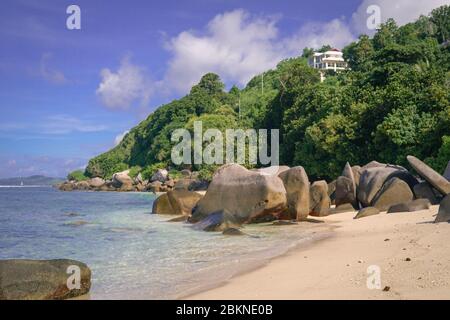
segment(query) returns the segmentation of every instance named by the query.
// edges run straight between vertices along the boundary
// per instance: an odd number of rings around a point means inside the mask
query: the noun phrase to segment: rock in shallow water
[[[72,298],[88,293],[91,285],[91,271],[86,264],[74,260],[59,259],[55,260],[0,260],[0,300],[40,300],[47,299],[56,300]],[[80,284],[79,289],[75,287],[77,281],[72,281],[77,274],[78,267],[80,271]]]
[[[196,230],[211,231],[222,231],[228,228],[238,228],[240,225],[235,216],[222,210],[214,213],[210,214],[203,219],[197,222],[192,220],[192,217],[187,221],[191,222],[195,222],[192,227],[192,228]]]
[[[203,196],[196,192],[184,190],[173,190],[161,195],[154,201],[152,211],[155,214],[189,215],[191,214],[192,210],[198,202]]]
[[[247,223],[277,218],[286,208],[286,190],[281,179],[276,176],[268,175],[264,175],[257,172],[252,172],[237,164],[228,164],[223,166],[216,171],[205,195],[197,204],[193,211],[190,222],[197,222],[214,213],[220,212],[224,212],[238,223]]]

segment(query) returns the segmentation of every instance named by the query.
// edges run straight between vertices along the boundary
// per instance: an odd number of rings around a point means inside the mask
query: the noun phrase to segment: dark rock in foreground
[[[420,160],[413,156],[409,155],[407,159],[410,164],[414,169],[422,178],[428,182],[443,195],[445,196],[450,193],[450,182],[445,178],[435,171],[430,167]]]
[[[435,223],[444,222],[450,222],[450,194],[449,194],[441,201],[438,213],[435,220]]]
[[[56,300],[72,298],[88,293],[91,285],[91,271],[86,264],[75,260],[60,259],[56,260],[0,260],[0,300]],[[80,289],[74,288],[77,282],[73,280],[76,275],[73,270],[73,266],[78,267],[80,271]]]
[[[367,207],[362,209],[361,209],[354,218],[355,219],[357,219],[370,216],[376,215],[380,214],[380,210],[378,208],[374,207]]]
[[[404,203],[397,204],[392,206],[388,209],[387,213],[408,212],[412,212],[429,209],[431,205],[430,201],[427,199],[417,199],[412,201]]]

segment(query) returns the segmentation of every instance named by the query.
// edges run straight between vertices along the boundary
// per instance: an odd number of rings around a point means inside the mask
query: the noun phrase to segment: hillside
[[[281,164],[302,165],[314,179],[323,178],[328,179],[338,175],[345,162],[360,164],[375,160],[407,166],[406,155],[411,153],[425,160],[441,173],[450,157],[450,47],[448,43],[450,28],[450,6],[444,6],[434,10],[428,17],[422,16],[415,22],[399,27],[392,19],[383,24],[372,38],[363,35],[342,50],[352,70],[328,75],[324,82],[320,83],[318,71],[307,65],[307,58],[312,50],[306,47],[301,56],[280,62],[277,67],[264,73],[264,91],[261,86],[261,75],[255,76],[242,91],[235,87],[226,93],[219,76],[211,73],[204,76],[185,97],[162,106],[127,134],[121,143],[113,149],[90,160],[85,172],[88,177],[98,176],[108,178],[114,173],[132,167],[134,172],[142,171],[146,176],[158,168],[170,166],[171,132],[178,127],[192,129],[193,120],[203,120],[203,130],[210,128],[280,128]],[[215,168],[210,166],[197,166],[192,169],[210,172]],[[239,117],[239,98],[241,112]]]
[[[40,175],[33,175],[35,176],[24,177],[20,177],[8,178],[0,179],[0,185],[3,186],[20,186],[23,181],[23,186],[49,186],[54,185],[63,181],[65,180],[62,178],[56,178],[48,177]]]

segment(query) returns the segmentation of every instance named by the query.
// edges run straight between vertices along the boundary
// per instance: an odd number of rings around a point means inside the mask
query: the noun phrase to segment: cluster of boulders
[[[450,183],[448,179],[450,172],[450,162],[443,177],[417,158],[408,155],[407,159],[417,176],[401,166],[380,163],[373,161],[363,166],[351,166],[348,162],[339,177],[330,184],[323,180],[310,183],[308,176],[303,167],[299,166],[291,168],[282,166],[253,170],[249,170],[239,164],[226,164],[216,171],[208,188],[204,195],[187,189],[173,190],[154,201],[153,213],[174,214],[181,216],[175,221],[188,221],[195,224],[201,230],[222,230],[238,227],[245,223],[266,222],[276,220],[307,220],[308,216],[324,216],[343,212],[358,211],[356,218],[366,217],[385,211],[389,213],[400,212],[411,212],[430,208],[430,205],[441,203],[441,209],[435,222],[450,220],[449,204]]]
[[[62,183],[57,186],[61,191],[72,191],[76,190],[87,191],[108,191],[131,192],[133,191],[144,192],[148,191],[156,193],[161,192],[167,192],[175,189],[175,186],[180,184],[191,190],[206,190],[208,183],[205,181],[198,179],[198,174],[185,169],[181,172],[183,177],[179,179],[171,177],[169,173],[166,169],[158,169],[152,176],[150,179],[146,180],[143,179],[140,172],[135,178],[130,177],[130,170],[115,173],[110,180],[105,180],[99,177],[95,177],[84,181],[67,181]]]

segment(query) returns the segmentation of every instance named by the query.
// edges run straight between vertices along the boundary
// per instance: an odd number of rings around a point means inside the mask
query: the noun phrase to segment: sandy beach
[[[450,299],[450,223],[432,224],[439,207],[435,205],[429,210],[406,213],[383,214],[354,220],[354,212],[333,215],[317,219],[322,220],[334,229],[333,236],[305,248],[297,248],[254,271],[237,276],[219,287],[186,297],[188,299],[370,299]],[[378,266],[380,270],[381,284],[380,289],[369,289],[367,283],[369,266]]]

